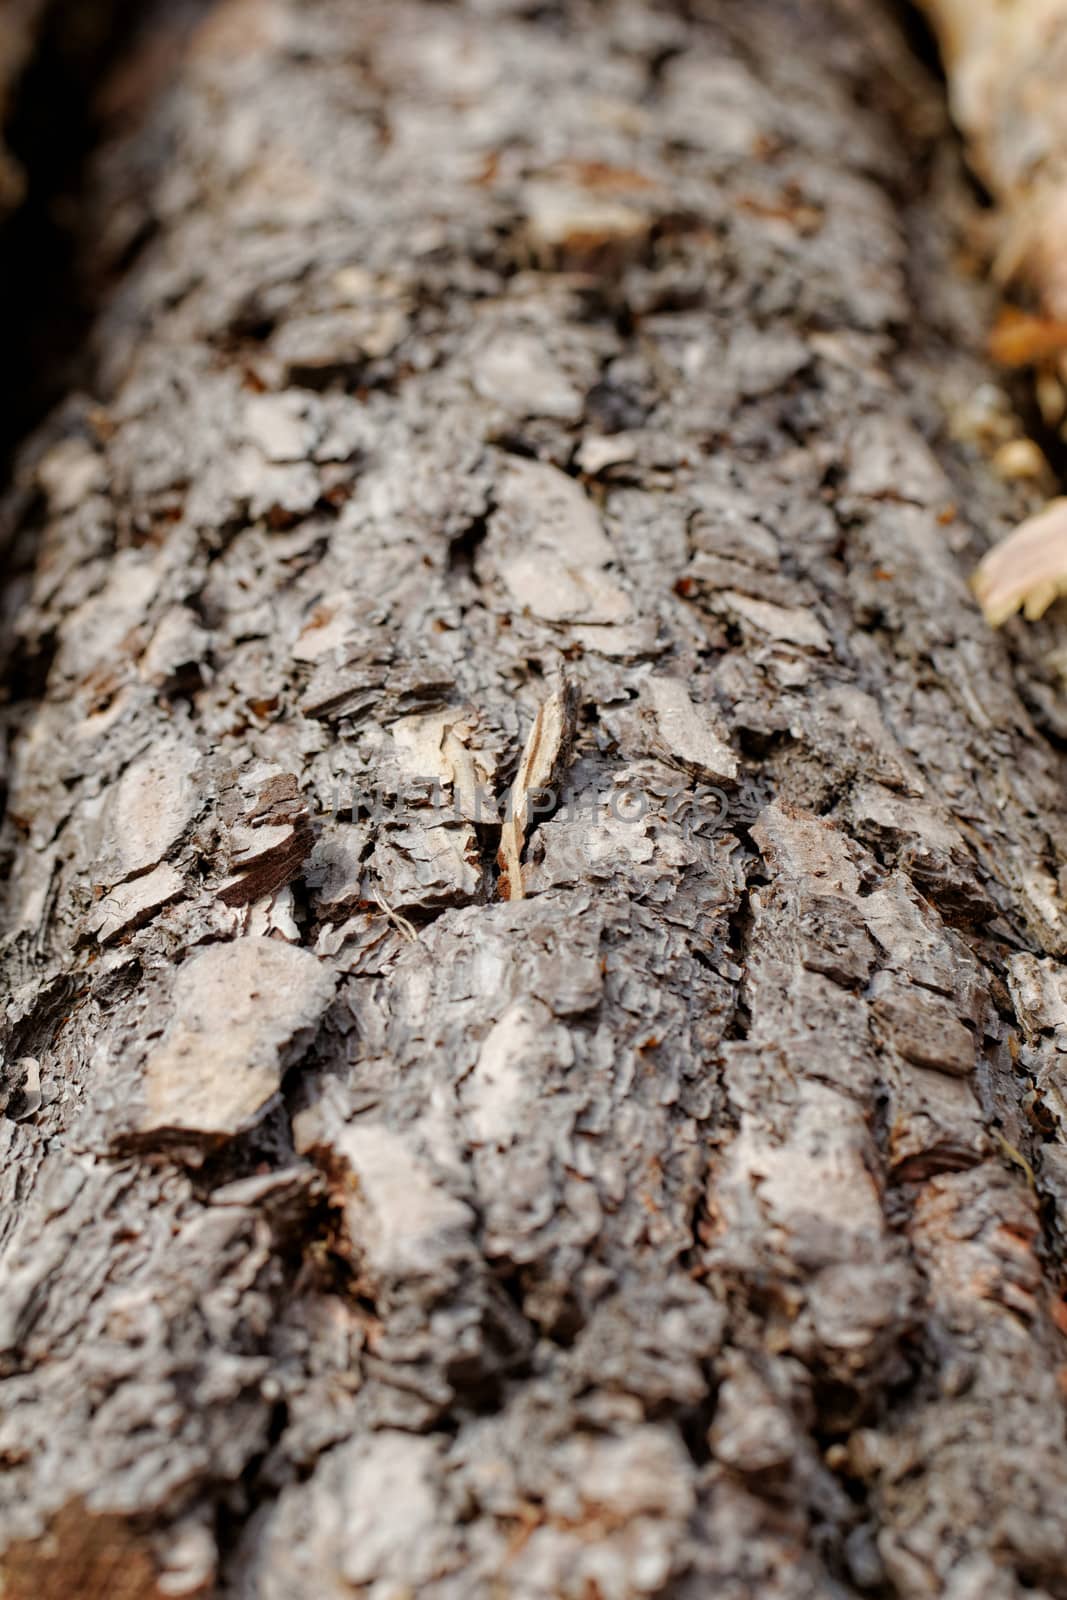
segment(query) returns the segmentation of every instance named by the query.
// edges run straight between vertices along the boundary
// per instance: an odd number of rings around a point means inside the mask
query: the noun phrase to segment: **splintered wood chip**
[[[973,587],[987,620],[997,627],[1021,607],[1028,620],[1039,618],[1060,593],[1067,592],[1067,498],[1059,498],[1052,501],[1039,513],[1025,521],[986,555],[974,575]]]
[[[518,771],[511,790],[497,858],[502,871],[502,895],[511,900],[523,898],[524,892],[520,860],[525,841],[531,801],[549,786],[565,759],[574,730],[577,706],[577,694],[573,685],[565,683],[541,705],[528,736]]]
[[[165,1036],[148,1057],[144,1069],[145,1109],[138,1128],[142,1134],[175,1130],[229,1137],[251,1123],[279,1090],[284,1071],[308,1041],[334,994],[335,975],[308,951],[267,937],[247,937],[206,947],[181,966],[173,990],[173,1013]]]

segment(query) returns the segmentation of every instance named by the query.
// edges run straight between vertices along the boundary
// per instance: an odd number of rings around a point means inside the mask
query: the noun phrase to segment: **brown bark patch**
[[[0,1560],[0,1574],[5,1600],[103,1600],[161,1600],[156,1563],[147,1542],[119,1515],[93,1515],[79,1498],[64,1504],[41,1537],[13,1542]]]

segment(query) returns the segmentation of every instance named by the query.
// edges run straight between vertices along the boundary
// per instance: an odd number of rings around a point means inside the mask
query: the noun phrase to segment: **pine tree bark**
[[[1016,426],[980,355],[988,303],[952,263],[965,185],[926,142],[941,107],[888,17],[872,3],[566,4],[221,0],[194,31],[180,68],[96,162],[90,265],[114,281],[94,331],[95,379],[26,444],[6,510],[14,543],[0,1188],[0,1566],[5,1600],[213,1595],[252,1600],[897,1596],[1067,1596],[1063,1202],[1066,1198],[1063,737],[1055,623],[987,630],[966,584],[977,554],[1027,508],[1026,489],[996,480],[974,441]]]

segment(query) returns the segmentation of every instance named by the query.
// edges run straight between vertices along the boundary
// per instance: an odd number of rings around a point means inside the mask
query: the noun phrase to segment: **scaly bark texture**
[[[937,104],[874,4],[550,4],[224,0],[202,23],[171,86],[97,164],[95,265],[123,270],[96,328],[97,379],[25,446],[7,512],[27,578],[14,584],[0,1230],[0,1514],[4,1600],[221,1595],[237,1600],[569,1600],[1067,1596],[1062,1204],[1067,1200],[1063,724],[1049,630],[989,632],[965,584],[975,553],[1026,505],[946,437],[945,416],[989,398],[980,293],[947,273],[948,221],[964,192],[951,170],[924,182],[910,137]],[[553,780],[564,803],[511,824],[505,798]],[[393,806],[336,814],[380,790]]]

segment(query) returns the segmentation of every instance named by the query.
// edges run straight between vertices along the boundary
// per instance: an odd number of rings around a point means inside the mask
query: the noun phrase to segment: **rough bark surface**
[[[1064,727],[1052,624],[991,634],[965,583],[976,554],[1026,508],[944,420],[1000,406],[978,354],[986,306],[947,266],[958,174],[919,166],[937,99],[874,4],[552,5],[224,0],[199,27],[177,80],[96,165],[97,269],[124,267],[96,329],[97,378],[26,446],[7,511],[17,553],[6,603],[12,631],[0,1192],[0,1517],[4,1600],[221,1595],[238,1600],[898,1596],[985,1600],[1067,1595],[1063,1203],[1067,1200]],[[509,823],[505,799],[552,780],[565,803]],[[393,812],[337,816],[335,804],[382,789]]]

